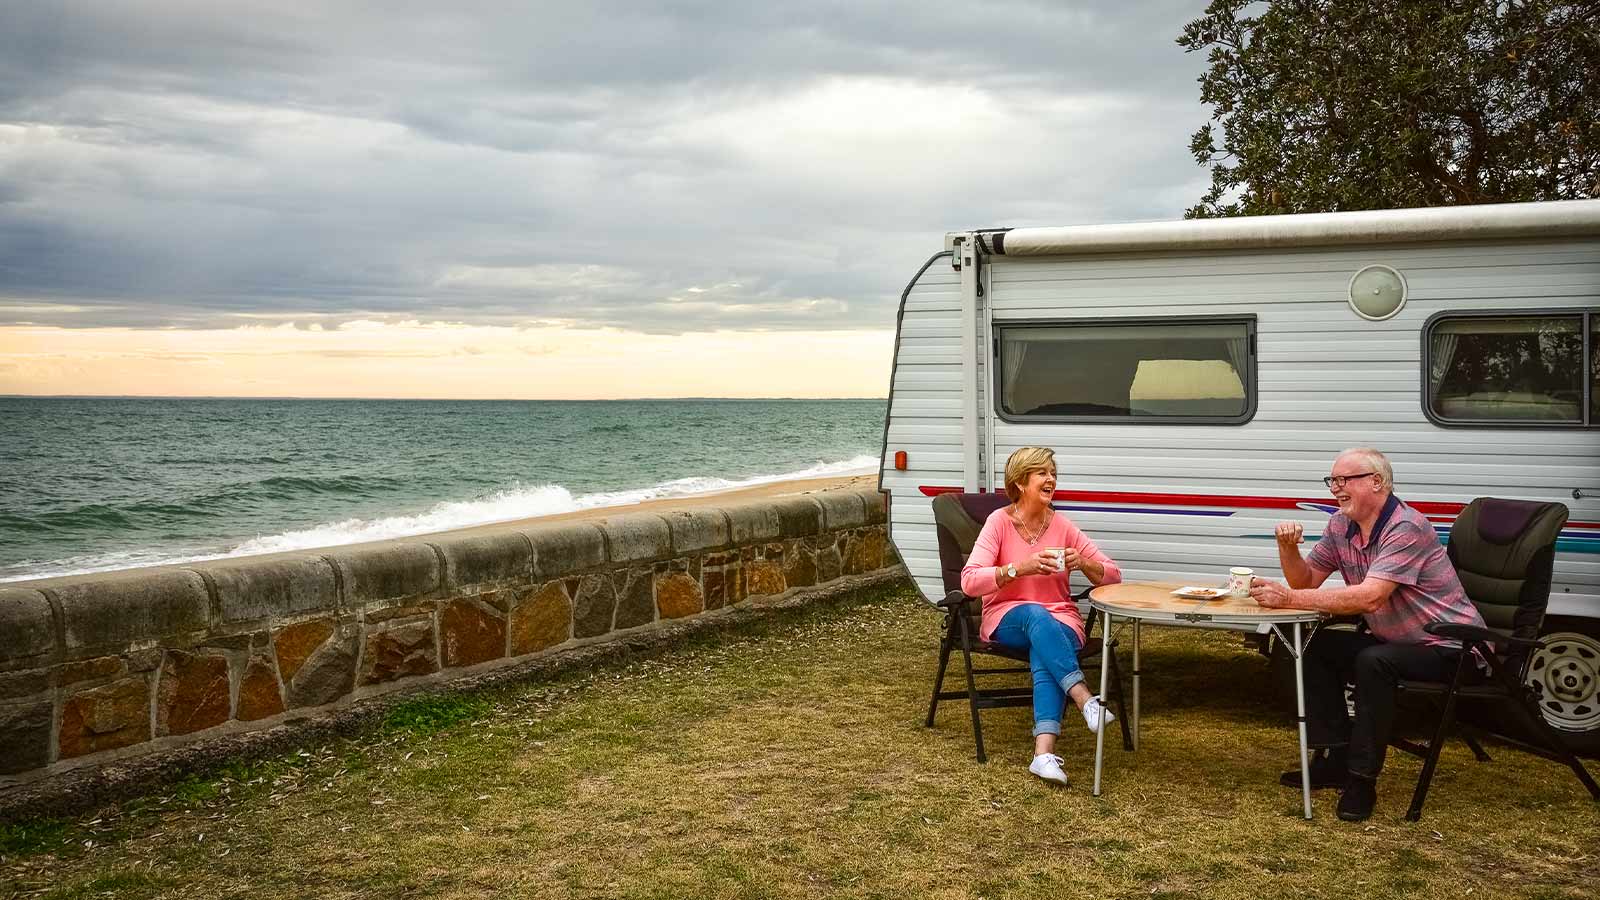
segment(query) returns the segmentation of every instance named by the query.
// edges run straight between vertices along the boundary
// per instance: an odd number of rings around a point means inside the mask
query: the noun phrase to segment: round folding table
[[[1309,771],[1302,657],[1303,646],[1310,636],[1305,626],[1315,627],[1323,614],[1301,610],[1264,608],[1249,598],[1237,599],[1225,596],[1216,600],[1180,599],[1172,593],[1184,585],[1160,582],[1131,582],[1098,586],[1090,592],[1090,604],[1104,616],[1103,634],[1110,635],[1114,619],[1128,619],[1132,627],[1132,704],[1130,728],[1133,749],[1138,749],[1140,696],[1140,625],[1146,623],[1276,633],[1294,658],[1301,772]],[[1105,723],[1103,717],[1097,736],[1093,795],[1100,796],[1103,766]],[[1301,778],[1305,819],[1313,818],[1309,782]],[[1101,659],[1100,697],[1105,698],[1108,684],[1107,652]]]

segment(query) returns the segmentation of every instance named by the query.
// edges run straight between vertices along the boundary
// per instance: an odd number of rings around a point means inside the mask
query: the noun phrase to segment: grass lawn
[[[1295,757],[1295,732],[1269,701],[1266,661],[1228,633],[1146,630],[1143,748],[1129,755],[1109,735],[1105,797],[1091,797],[1093,736],[1072,728],[1060,745],[1073,786],[1061,790],[1028,775],[1030,716],[1023,708],[985,714],[990,763],[976,764],[964,705],[943,706],[935,730],[920,727],[935,660],[938,616],[908,587],[794,612],[562,679],[411,701],[362,735],[152,790],[143,798],[70,821],[33,821],[0,826],[0,896],[91,897],[661,897],[1245,897],[1594,897],[1600,894],[1600,811],[1565,768],[1491,743],[1492,763],[1478,764],[1458,741],[1448,747],[1421,823],[1401,819],[1419,762],[1392,753],[1373,820],[1354,826],[1334,818],[1335,791],[1315,794],[1315,821],[1300,818],[1300,795],[1275,783]]]

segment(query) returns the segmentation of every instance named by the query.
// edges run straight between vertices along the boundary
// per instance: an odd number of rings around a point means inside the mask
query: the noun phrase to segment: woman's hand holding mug
[[[1054,575],[1059,571],[1056,566],[1057,558],[1052,550],[1046,549],[1037,552],[1030,556],[1018,567],[1019,575]]]

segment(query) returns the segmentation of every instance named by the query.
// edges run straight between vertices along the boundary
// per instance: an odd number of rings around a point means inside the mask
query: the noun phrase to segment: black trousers
[[[1348,768],[1354,774],[1375,779],[1380,774],[1395,721],[1397,684],[1400,680],[1447,681],[1453,676],[1460,649],[1382,642],[1368,633],[1325,628],[1317,632],[1303,655],[1309,746],[1316,748],[1348,747]],[[1355,684],[1355,713],[1353,723],[1347,713],[1344,685]]]

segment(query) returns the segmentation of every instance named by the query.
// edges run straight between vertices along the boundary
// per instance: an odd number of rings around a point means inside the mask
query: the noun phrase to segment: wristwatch
[[[1008,578],[1013,580],[1018,577],[1018,573],[1015,564],[1011,563],[1006,565],[1005,570]]]

